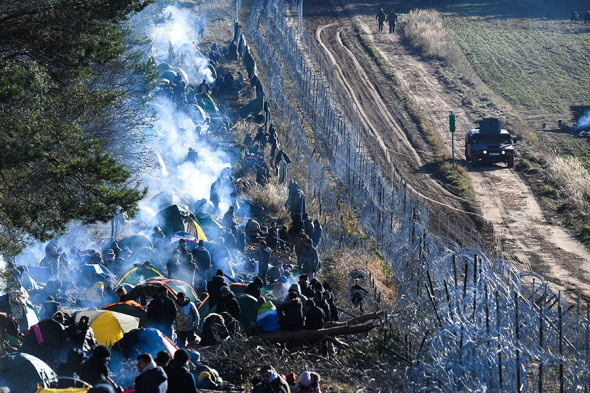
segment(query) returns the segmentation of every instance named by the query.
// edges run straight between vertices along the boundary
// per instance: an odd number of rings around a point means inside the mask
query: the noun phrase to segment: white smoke
[[[145,200],[139,204],[145,208],[143,219],[149,219],[150,215],[146,213],[149,199],[161,190],[174,192],[193,202],[203,198],[209,199],[210,187],[224,168],[231,167],[236,160],[234,155],[219,147],[215,137],[209,133],[209,125],[200,115],[190,117],[184,110],[178,108],[167,98],[161,96],[155,98],[146,109],[155,115],[155,120],[149,129],[144,130],[145,143],[152,155],[153,171],[142,176],[143,185],[148,186],[148,193]],[[173,67],[180,67],[188,75],[188,82],[197,85],[203,79],[214,82],[209,66],[209,60],[196,46],[195,23],[198,15],[191,10],[168,6],[163,9],[154,4],[132,18],[130,22],[136,32],[151,41],[150,48],[143,48],[157,64],[165,63]],[[64,251],[72,248],[101,250],[110,236],[110,223],[93,226],[84,226],[79,223],[71,223],[65,236],[57,239],[58,245],[63,247]],[[32,245],[16,258],[16,263],[36,266],[45,255],[46,242],[39,242]],[[198,153],[197,163],[184,162],[190,146]],[[143,224],[136,222],[129,226],[128,231],[148,233],[148,229],[144,224],[145,231],[141,230]],[[223,198],[219,207],[221,212],[226,211],[230,203],[228,198]],[[172,59],[168,54],[171,43],[176,55]],[[200,135],[195,131],[200,127]]]
[[[590,110],[588,110],[579,118],[577,123],[576,125],[576,129],[583,130],[589,128],[590,128]]]

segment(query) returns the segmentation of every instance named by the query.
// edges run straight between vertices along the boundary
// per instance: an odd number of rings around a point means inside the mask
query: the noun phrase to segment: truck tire
[[[509,156],[507,160],[508,169],[509,168],[513,168],[514,166],[514,156]]]
[[[468,151],[469,150],[465,149],[465,157],[466,161],[470,161],[471,159],[471,158],[468,153]]]
[[[470,160],[472,161],[471,164],[472,167],[476,167],[479,166],[479,162],[477,158]]]

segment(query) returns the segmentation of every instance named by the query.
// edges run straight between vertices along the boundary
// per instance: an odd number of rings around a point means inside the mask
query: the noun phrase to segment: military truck
[[[506,162],[509,169],[514,166],[514,149],[512,143],[512,135],[506,130],[501,128],[501,121],[494,118],[487,118],[479,121],[479,128],[469,130],[465,139],[465,156],[467,161],[471,161],[473,167],[482,164],[487,164],[499,162]]]

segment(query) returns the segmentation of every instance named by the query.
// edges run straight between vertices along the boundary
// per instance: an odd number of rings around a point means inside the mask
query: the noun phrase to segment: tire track
[[[329,58],[337,77],[352,100],[359,113],[361,120],[372,136],[376,139],[388,165],[392,165],[393,161],[388,147],[382,136],[387,134],[389,143],[394,136],[394,155],[398,156],[403,155],[414,162],[418,167],[422,167],[425,163],[412,145],[399,122],[392,116],[391,112],[355,55],[344,43],[342,39],[343,28],[338,28],[330,41],[336,43],[345,53],[351,67],[360,78],[362,85],[368,92],[364,103],[362,98],[352,86],[359,83],[350,81],[345,72],[343,63],[345,59],[340,56],[338,62],[335,55],[322,39],[322,32],[336,25],[336,23],[318,25],[315,36],[320,46]],[[414,176],[410,177],[406,173],[404,177],[408,183],[408,188],[430,202],[462,214],[467,214],[462,207],[450,205],[432,197],[442,194],[448,199],[452,199],[463,203],[464,199],[451,193],[428,175],[419,174],[423,177],[420,181],[432,192],[435,188],[439,193],[433,192],[426,195],[412,185],[412,181],[417,175],[415,170]],[[366,108],[376,108],[376,112],[367,113]]]

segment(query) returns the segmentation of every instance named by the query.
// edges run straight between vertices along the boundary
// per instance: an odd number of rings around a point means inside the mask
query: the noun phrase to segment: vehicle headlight
[[[502,150],[501,154],[505,155],[506,153],[506,151],[504,150]]]
[[[487,150],[483,150],[483,154],[486,155],[487,154]]]

